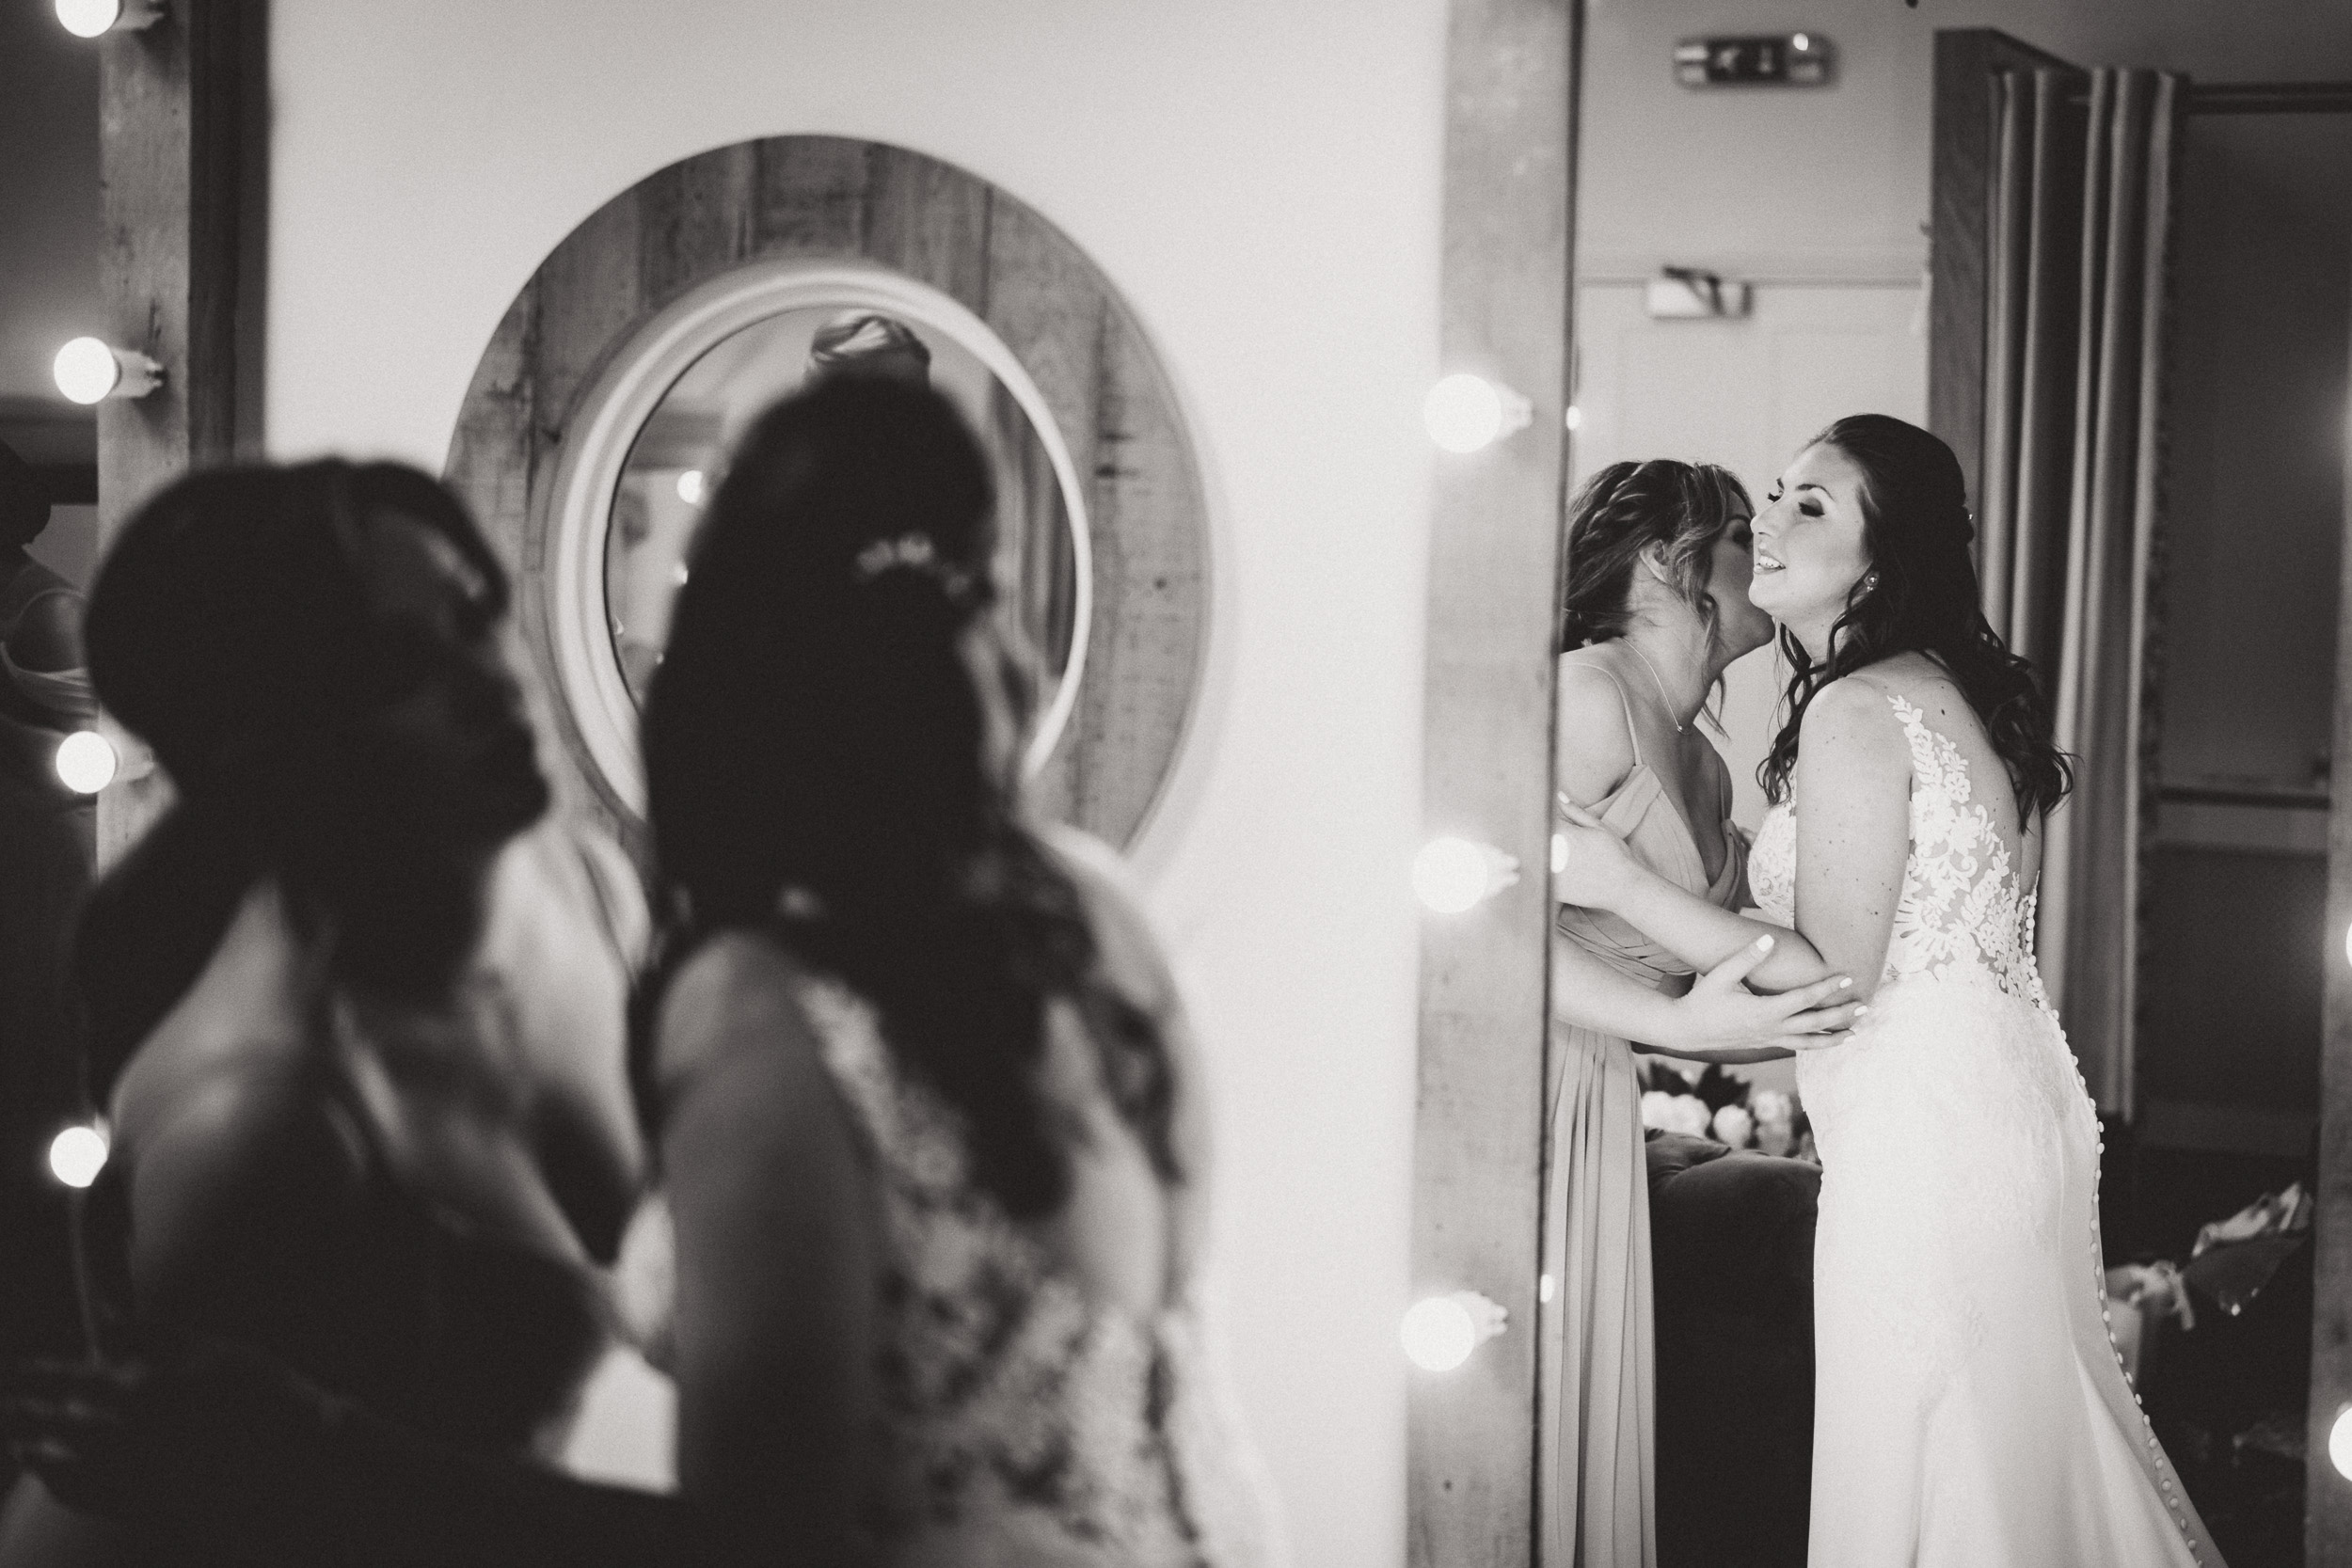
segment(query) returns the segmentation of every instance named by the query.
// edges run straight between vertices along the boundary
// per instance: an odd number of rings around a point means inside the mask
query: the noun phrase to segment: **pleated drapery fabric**
[[[2075,758],[2075,793],[2048,825],[2037,945],[2042,974],[2101,1110],[2131,1109],[2142,846],[2153,803],[2155,614],[2161,565],[2163,399],[2175,181],[2185,79],[2172,73],[2104,69],[2010,72],[2001,79],[1989,242],[1991,279],[1979,549],[1986,614],[1996,631],[2037,667],[2055,709],[2057,744]]]
[[[1584,1028],[1554,1025],[1542,1268],[1553,1287],[1539,1309],[1543,1338],[1539,1446],[1542,1562],[1549,1568],[1655,1568],[1655,1361],[1646,1154],[1633,1048],[1629,1041]],[[1725,862],[1710,881],[1693,838],[1653,771],[1640,761],[1617,790],[1590,808],[1647,866],[1692,894],[1731,909],[1748,901],[1745,842],[1725,823]],[[1628,976],[1661,990],[1686,986],[1690,969],[1615,915],[1561,905],[1556,919],[1558,940],[1579,944]]]

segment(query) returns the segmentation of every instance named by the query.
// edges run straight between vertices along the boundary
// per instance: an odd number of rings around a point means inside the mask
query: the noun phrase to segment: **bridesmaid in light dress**
[[[1653,1327],[1648,1198],[1634,1047],[1701,1060],[1746,1062],[1785,1055],[1851,1022],[1839,975],[1774,996],[1752,995],[1740,982],[1769,949],[1753,945],[1692,983],[1692,970],[1614,915],[1561,903],[1553,955],[1554,1043],[1547,1092],[1551,1155],[1545,1205],[1544,1274],[1558,1285],[1543,1307],[1546,1354],[1542,1412],[1545,1561],[1565,1567],[1651,1568],[1657,1561]],[[1693,722],[1726,666],[1770,641],[1772,624],[1749,603],[1751,502],[1736,478],[1720,467],[1662,460],[1612,465],[1588,482],[1570,507],[1559,664],[1556,779],[1563,800],[1606,823],[1645,864],[1694,895],[1729,910],[1747,904],[1746,843],[1729,820],[1729,771]]]

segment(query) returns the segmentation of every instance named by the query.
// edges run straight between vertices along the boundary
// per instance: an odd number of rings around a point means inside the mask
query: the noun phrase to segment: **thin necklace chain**
[[[1677,735],[1685,734],[1685,723],[1675,717],[1675,707],[1655,667],[1629,637],[1626,641],[1629,650],[1634,653],[1651,675],[1663,705]]]

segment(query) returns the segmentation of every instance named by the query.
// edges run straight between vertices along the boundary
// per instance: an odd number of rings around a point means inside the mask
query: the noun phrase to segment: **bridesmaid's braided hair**
[[[1889,416],[1864,413],[1836,420],[1809,444],[1833,447],[1861,469],[1865,545],[1870,564],[1832,630],[1830,657],[1819,667],[1785,627],[1779,644],[1793,672],[1785,698],[1788,716],[1757,774],[1773,802],[1788,799],[1804,712],[1819,690],[1847,673],[1913,649],[1936,658],[1955,680],[2008,770],[2021,816],[2028,820],[2054,809],[2073,786],[2071,760],[2053,743],[2051,713],[2028,660],[2011,651],[1982,614],[1963,474],[1950,448],[1929,432]]]
[[[1595,474],[1571,500],[1565,540],[1565,580],[1560,616],[1558,652],[1622,637],[1629,624],[1631,577],[1645,547],[1661,548],[1671,580],[1712,629],[1716,610],[1706,594],[1714,546],[1734,521],[1752,517],[1755,507],[1740,482],[1724,467],[1662,459],[1613,464]]]

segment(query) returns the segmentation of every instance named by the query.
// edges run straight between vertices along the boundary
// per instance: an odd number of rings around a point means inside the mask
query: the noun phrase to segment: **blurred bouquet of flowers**
[[[1754,1148],[1770,1155],[1790,1156],[1819,1164],[1809,1125],[1796,1096],[1777,1090],[1755,1090],[1747,1079],[1711,1062],[1692,1078],[1681,1066],[1653,1059],[1642,1068],[1640,1107],[1644,1127],[1696,1137],[1707,1137],[1735,1149]]]

